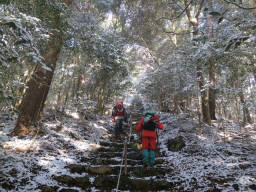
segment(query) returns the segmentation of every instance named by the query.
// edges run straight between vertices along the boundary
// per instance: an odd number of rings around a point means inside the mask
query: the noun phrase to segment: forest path
[[[80,159],[80,164],[70,164],[67,166],[72,174],[73,172],[78,176],[74,177],[65,175],[53,177],[55,180],[70,187],[78,187],[86,191],[114,191],[118,188],[119,191],[156,191],[161,190],[170,191],[173,185],[173,183],[164,180],[165,174],[170,171],[163,164],[163,158],[157,155],[154,167],[148,168],[143,167],[141,159],[142,159],[141,154],[137,146],[140,141],[137,140],[134,132],[137,124],[141,118],[143,113],[143,107],[141,102],[135,102],[127,109],[131,115],[130,120],[132,127],[133,133],[130,139],[130,143],[127,143],[127,171],[125,175],[124,157],[124,140],[101,140],[99,148],[93,152],[88,157]],[[130,128],[128,127],[124,128],[125,138],[129,139]],[[64,189],[60,191],[76,191],[76,189]],[[122,167],[121,171],[120,175],[120,168]]]

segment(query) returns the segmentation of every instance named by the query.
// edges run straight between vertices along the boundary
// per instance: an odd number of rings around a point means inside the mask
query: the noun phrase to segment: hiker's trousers
[[[143,149],[154,150],[155,152],[156,146],[156,138],[154,137],[142,137],[142,151]]]

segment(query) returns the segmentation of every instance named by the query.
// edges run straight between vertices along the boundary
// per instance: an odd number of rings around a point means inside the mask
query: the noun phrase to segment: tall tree
[[[39,118],[40,111],[42,111],[51,83],[52,79],[59,53],[61,49],[62,43],[61,15],[61,11],[59,10],[51,4],[48,4],[48,2],[39,0],[34,0],[32,6],[35,7],[35,14],[48,26],[49,30],[49,37],[48,41],[43,43],[40,50],[42,57],[43,55],[45,65],[38,65],[35,70],[33,74],[31,79],[27,82],[28,88],[22,101],[21,105],[18,119],[15,128],[12,133],[12,135],[18,135],[18,136],[30,134],[35,134],[30,130],[30,126]],[[30,1],[24,3],[30,3]]]
[[[201,105],[202,109],[203,121],[207,123],[207,124],[211,124],[211,120],[209,108],[209,104],[207,90],[205,86],[205,83],[203,73],[201,68],[199,64],[197,64],[196,68],[197,72],[197,76],[200,90],[201,94]],[[193,28],[193,35],[194,37],[198,35],[199,18],[204,2],[204,0],[201,0],[197,11],[196,12],[194,16],[192,16],[190,9],[192,1],[188,2],[187,0],[184,0],[185,5],[185,9],[187,17],[189,21]]]
[[[211,54],[209,60],[209,78],[210,84],[208,92],[209,102],[209,111],[211,120],[216,120],[215,110],[216,108],[216,101],[215,88],[216,76],[216,72],[213,54],[212,51],[213,50],[210,50]],[[217,22],[214,22],[214,12],[213,7],[212,0],[208,0],[208,17],[207,19],[209,31],[208,32],[208,37],[210,42],[214,42],[214,24]],[[212,48],[213,47],[209,48],[212,49]]]

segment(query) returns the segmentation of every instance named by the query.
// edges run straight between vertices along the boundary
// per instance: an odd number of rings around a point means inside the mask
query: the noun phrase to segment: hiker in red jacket
[[[155,162],[155,153],[157,136],[156,129],[164,129],[164,126],[160,121],[159,117],[154,114],[156,113],[150,110],[148,111],[146,111],[145,116],[141,119],[139,123],[136,127],[136,130],[137,132],[142,131],[142,135],[141,133],[142,139],[142,149],[143,162],[144,166],[149,166],[147,165],[153,166]]]
[[[115,123],[114,127],[115,133],[115,137],[117,138],[119,137],[121,132],[122,132],[123,121],[127,122],[127,114],[126,110],[123,105],[123,102],[122,101],[118,101],[114,107],[112,111],[112,122]]]

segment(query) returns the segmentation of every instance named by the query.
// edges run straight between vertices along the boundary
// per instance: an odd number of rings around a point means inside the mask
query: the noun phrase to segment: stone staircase
[[[167,172],[172,172],[168,168],[164,166],[164,162],[161,156],[156,157],[156,163],[154,167],[148,168],[143,167],[141,159],[142,158],[137,146],[139,141],[136,141],[136,137],[132,136],[130,141],[127,145],[127,174],[125,174],[125,170],[124,163],[121,165],[123,157],[124,145],[124,140],[103,140],[99,143],[101,147],[87,157],[85,158],[81,158],[79,164],[71,164],[67,166],[71,173],[74,173],[78,176],[74,177],[66,175],[54,176],[54,179],[61,185],[66,186],[60,190],[61,192],[68,191],[80,191],[72,187],[77,187],[84,191],[118,191],[129,191],[170,191],[173,187],[174,184],[165,180],[165,176]],[[132,130],[135,131],[135,127],[142,116],[143,112],[143,108],[141,103],[135,102],[129,109],[131,116]],[[128,137],[129,132],[128,128],[123,132],[127,133],[125,137]],[[119,174],[120,175],[119,186],[118,184]],[[119,172],[122,165],[122,172]]]

